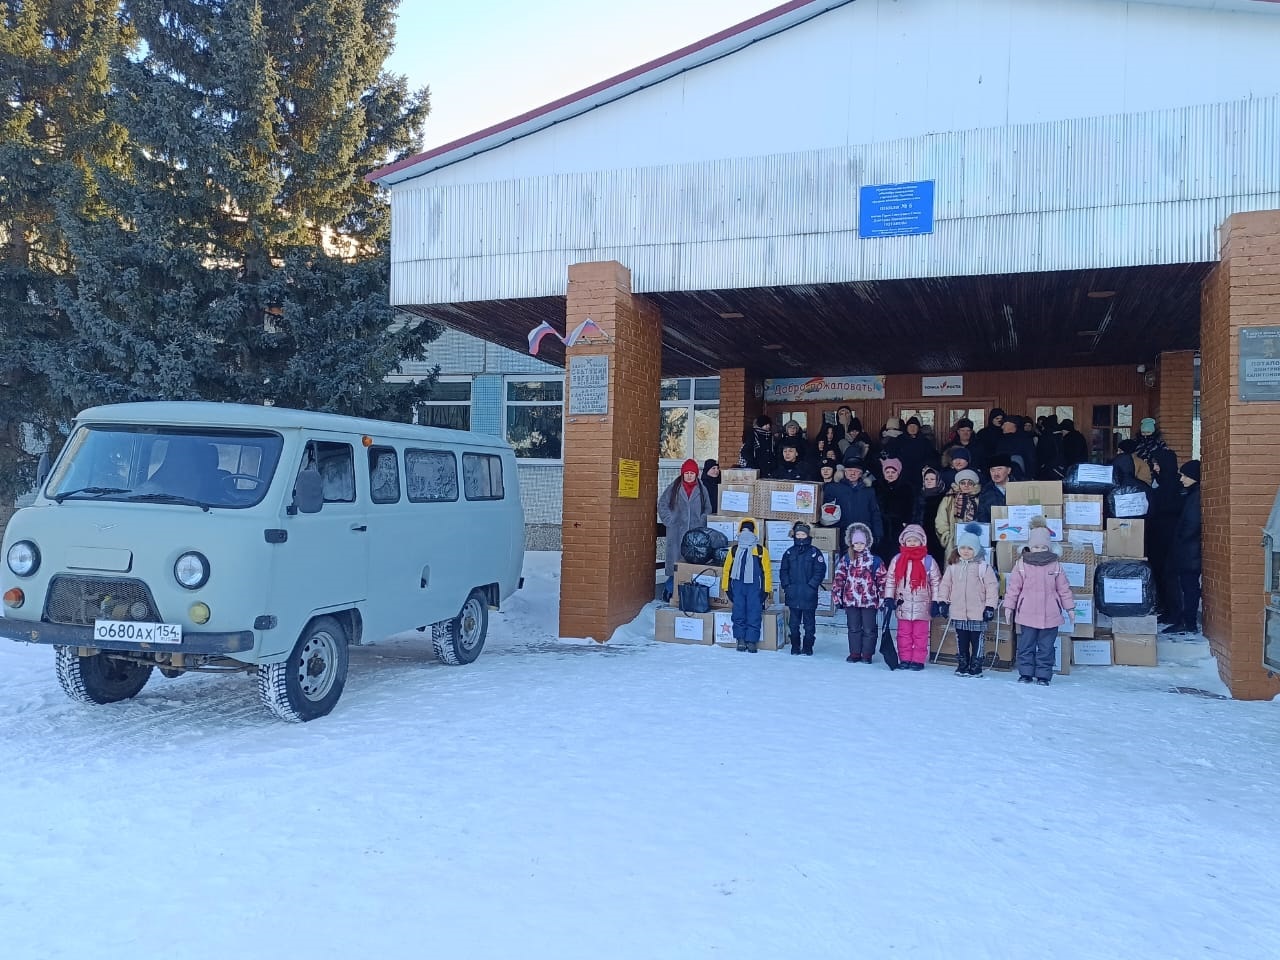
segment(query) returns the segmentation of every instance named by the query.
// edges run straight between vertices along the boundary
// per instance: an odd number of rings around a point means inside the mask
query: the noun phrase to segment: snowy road
[[[0,957],[12,960],[143,958],[759,958],[1275,958],[1280,934],[1275,898],[1280,815],[1280,706],[1170,694],[1175,683],[1220,690],[1203,643],[1162,645],[1182,666],[1083,669],[1045,689],[1016,685],[1008,674],[961,680],[940,666],[915,675],[845,664],[839,638],[822,634],[813,659],[651,643],[652,609],[605,648],[556,640],[556,554],[530,554],[527,589],[493,620],[489,648],[472,667],[437,666],[422,640],[395,640],[353,650],[351,681],[334,715],[301,727],[269,720],[247,678],[156,676],[135,702],[84,708],[62,698],[48,649],[0,645]]]

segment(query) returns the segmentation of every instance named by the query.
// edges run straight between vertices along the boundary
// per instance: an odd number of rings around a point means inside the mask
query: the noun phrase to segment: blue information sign
[[[862,239],[871,238],[927,234],[933,233],[934,213],[934,181],[919,181],[906,183],[864,186],[860,188],[859,207],[859,234]]]

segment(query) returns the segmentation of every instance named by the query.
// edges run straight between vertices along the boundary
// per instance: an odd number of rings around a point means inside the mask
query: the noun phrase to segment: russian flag
[[[548,322],[544,321],[528,333],[529,354],[537,356],[538,352],[543,339],[550,335],[558,339],[563,340],[555,329]]]
[[[593,337],[603,340],[608,339],[602,330],[590,317],[580,323],[564,340],[566,346],[572,347],[581,339],[585,337],[589,339]]]

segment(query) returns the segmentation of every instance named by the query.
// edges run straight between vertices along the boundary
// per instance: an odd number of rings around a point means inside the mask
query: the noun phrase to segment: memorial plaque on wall
[[[569,415],[603,415],[608,413],[609,359],[607,355],[588,355],[569,357]]]
[[[1239,330],[1239,392],[1241,400],[1247,402],[1271,402],[1280,401],[1280,327],[1248,327]]]

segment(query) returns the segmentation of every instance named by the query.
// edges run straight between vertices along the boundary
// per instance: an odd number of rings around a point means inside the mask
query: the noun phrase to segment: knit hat
[[[922,526],[918,524],[908,524],[903,530],[899,537],[899,544],[904,546],[907,537],[917,537],[922,544],[927,543],[927,536]]]
[[[1075,427],[1074,420],[1067,418],[1060,421],[1059,426],[1061,430],[1069,432],[1074,431]]]
[[[873,544],[874,538],[869,527],[861,523],[855,523],[850,525],[846,537],[849,545],[859,542],[864,543],[868,548]]]
[[[681,468],[682,477],[684,473],[691,472],[695,474],[699,474],[700,470],[696,461],[691,458],[685,460]]]
[[[956,473],[955,480],[957,484],[965,480],[971,481],[975,484],[980,484],[980,479],[976,471],[968,469],[962,469]]]
[[[1156,422],[1154,418],[1147,417],[1141,420],[1139,429],[1141,434],[1148,435],[1153,434],[1156,430]]]
[[[1181,475],[1191,478],[1198,483],[1201,479],[1201,464],[1199,460],[1191,460],[1184,464],[1180,470]]]
[[[911,416],[906,422],[906,426],[914,425],[918,427],[918,428],[922,426],[921,422],[917,416]]]
[[[882,470],[894,469],[898,474],[902,474],[902,464],[899,459],[892,457],[887,457],[882,460],[881,465]]]
[[[957,421],[954,426],[955,431],[963,428],[974,429],[974,424],[972,420],[966,417],[964,417]]]
[[[968,448],[961,446],[956,446],[949,449],[947,453],[948,458],[954,467],[956,459],[963,459],[966,464],[971,463],[973,459],[972,455]]]
[[[977,557],[982,557],[984,550],[980,536],[982,531],[981,527],[973,523],[967,523],[957,532],[956,543],[957,548],[968,547],[974,550]]]
[[[794,539],[798,534],[803,533],[808,537],[811,533],[810,525],[802,521],[798,521],[793,526],[791,534]]]
[[[1044,547],[1049,547],[1052,537],[1051,532],[1048,527],[1047,523],[1043,517],[1033,517],[1030,524],[1031,528],[1028,538],[1028,543],[1031,548],[1043,546]]]
[[[902,431],[902,422],[900,418],[891,416],[886,420],[884,428],[885,431],[894,430]]]

